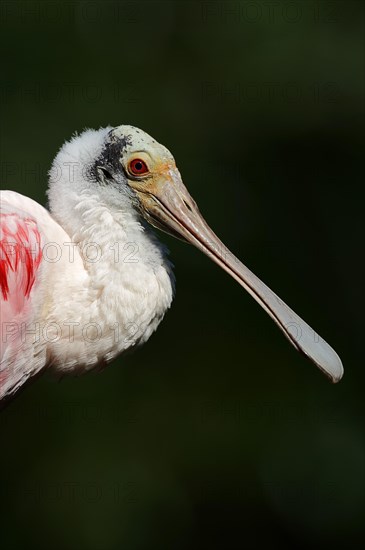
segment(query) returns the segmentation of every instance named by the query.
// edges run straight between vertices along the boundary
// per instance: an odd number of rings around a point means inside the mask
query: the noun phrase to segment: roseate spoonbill
[[[171,153],[144,132],[132,126],[124,125],[97,130],[87,130],[64,144],[57,155],[50,171],[48,196],[50,212],[29,198],[12,191],[1,191],[0,277],[1,333],[0,399],[11,396],[29,379],[48,367],[61,373],[84,372],[107,363],[127,349],[144,343],[156,329],[173,300],[174,278],[165,247],[160,244],[147,223],[194,245],[206,254],[245,288],[270,316],[295,348],[302,352],[334,382],[339,381],[343,373],[341,361],[335,351],[226,248],[208,226],[184,185]]]

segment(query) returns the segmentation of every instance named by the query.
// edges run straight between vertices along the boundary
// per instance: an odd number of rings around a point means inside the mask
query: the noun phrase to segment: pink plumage
[[[0,221],[0,288],[3,300],[8,302],[14,312],[19,312],[27,299],[29,299],[31,291],[36,280],[37,271],[42,258],[41,241],[40,233],[35,220],[28,217],[23,219],[18,213],[13,213],[9,214],[3,214]]]
[[[22,329],[32,317],[33,309],[32,303],[33,293],[37,286],[37,277],[42,260],[41,234],[36,220],[15,206],[2,200],[1,207],[0,230],[0,282],[1,330],[0,363],[20,364],[24,361],[19,356],[24,356],[23,349]],[[18,379],[13,368],[0,368],[0,395],[12,377]]]

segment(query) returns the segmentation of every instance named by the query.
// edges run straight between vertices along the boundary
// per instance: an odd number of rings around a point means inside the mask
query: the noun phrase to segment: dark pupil
[[[141,171],[143,169],[143,165],[142,162],[136,162],[135,165],[135,170],[137,171]]]

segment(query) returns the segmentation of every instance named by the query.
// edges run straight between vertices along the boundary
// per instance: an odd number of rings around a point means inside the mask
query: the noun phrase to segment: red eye
[[[145,174],[149,172],[148,168],[146,164],[142,159],[137,158],[132,160],[131,160],[128,165],[128,169],[131,174],[135,176],[137,176]]]

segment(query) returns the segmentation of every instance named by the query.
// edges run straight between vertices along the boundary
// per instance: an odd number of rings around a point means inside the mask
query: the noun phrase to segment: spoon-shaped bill
[[[151,224],[173,235],[194,245],[208,256],[234,278],[263,308],[275,322],[295,348],[303,353],[326,375],[334,382],[338,382],[343,374],[343,367],[340,358],[330,345],[324,340],[255,275],[230,252],[209,227],[200,213],[196,204],[183,184],[177,170],[170,170],[170,176],[164,184],[139,194],[144,215]]]

